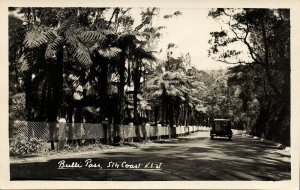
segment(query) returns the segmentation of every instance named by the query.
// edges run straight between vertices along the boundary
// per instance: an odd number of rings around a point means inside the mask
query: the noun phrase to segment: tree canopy
[[[264,136],[270,139],[278,141],[284,141],[284,143],[289,144],[290,123],[290,17],[290,13],[288,9],[214,9],[210,11],[209,16],[220,21],[223,27],[221,31],[212,32],[210,42],[212,46],[209,52],[210,56],[220,61],[230,64],[235,64],[239,65],[229,69],[229,76],[228,81],[230,85],[238,87],[238,96],[243,102],[242,106],[243,111],[252,122],[251,129],[254,135]],[[256,112],[256,120],[252,118],[253,113],[248,113],[256,110],[260,110]],[[245,54],[241,49],[247,50]]]
[[[28,7],[24,8],[11,8],[9,18],[10,121],[24,119],[30,121],[55,122],[60,118],[66,118],[67,122],[75,122],[100,123],[107,120],[114,128],[114,138],[118,136],[119,126],[133,122],[136,126],[148,122],[155,125],[160,124],[172,127],[182,125],[208,125],[211,119],[218,117],[232,119],[235,128],[245,129],[256,135],[289,144],[290,92],[290,30],[289,9],[212,9],[208,16],[218,21],[222,26],[220,31],[211,32],[209,56],[219,61],[232,65],[228,70],[202,71],[194,67],[189,53],[174,56],[177,45],[171,42],[166,46],[167,57],[159,60],[157,47],[165,27],[154,24],[156,16],[167,20],[182,16],[181,12],[176,10],[171,14],[161,16],[159,8],[141,8],[138,17],[133,17],[130,13],[133,8],[49,8]]]

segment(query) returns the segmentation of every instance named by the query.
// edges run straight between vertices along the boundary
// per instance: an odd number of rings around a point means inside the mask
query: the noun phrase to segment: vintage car
[[[228,137],[230,141],[232,137],[231,123],[229,119],[214,119],[212,123],[212,124],[210,132],[211,139],[212,139],[217,136],[222,137]]]

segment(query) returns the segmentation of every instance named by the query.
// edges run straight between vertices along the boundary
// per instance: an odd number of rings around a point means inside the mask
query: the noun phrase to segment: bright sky
[[[184,54],[189,52],[191,56],[192,61],[190,62],[197,68],[203,70],[208,70],[224,68],[229,67],[225,63],[217,62],[208,56],[208,50],[210,46],[208,42],[210,36],[210,32],[220,30],[220,26],[217,22],[210,18],[208,18],[208,13],[209,9],[160,9],[160,14],[158,19],[154,21],[153,25],[154,24],[165,26],[164,35],[161,39],[160,44],[161,48],[165,49],[168,43],[174,43],[178,45],[178,50]],[[181,11],[182,15],[168,19],[163,19],[164,15],[173,13],[178,10]]]

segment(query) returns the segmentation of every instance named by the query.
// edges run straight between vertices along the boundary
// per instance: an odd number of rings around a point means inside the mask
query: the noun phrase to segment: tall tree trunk
[[[31,121],[33,119],[32,110],[33,109],[32,106],[33,101],[32,98],[32,81],[31,83],[32,72],[28,71],[25,75],[24,83],[25,89],[25,105],[26,115],[26,119],[27,121]]]
[[[267,124],[267,123],[269,119],[270,108],[269,103],[266,103],[265,100],[263,100],[259,99],[260,105],[260,107],[259,116],[255,126],[255,130],[254,135],[258,136],[259,137],[265,137],[266,130]]]
[[[170,133],[171,137],[174,136],[174,127],[173,129],[174,121],[174,105],[172,101],[171,97],[169,97],[169,108],[170,106],[169,110],[168,114],[169,112],[169,119]]]
[[[261,23],[262,33],[264,48],[264,61],[263,66],[266,73],[266,76],[270,85],[270,86],[275,94],[277,95],[281,95],[281,93],[276,84],[276,79],[275,81],[271,73],[269,57],[269,48],[268,38],[267,38],[265,22],[263,17],[261,17]]]
[[[161,107],[161,115],[162,123],[161,123],[163,127],[167,121],[165,120],[166,110],[167,105],[166,104],[166,100],[165,96],[166,96],[164,92],[163,93],[161,99],[161,104],[162,102]]]
[[[64,114],[64,113],[63,108],[64,110],[63,93],[63,71],[61,62],[57,61],[55,64],[51,63],[47,63],[49,64],[47,76],[48,85],[47,96],[47,108],[48,114],[47,112],[48,120],[49,122],[53,123],[57,122],[57,118],[60,114]],[[51,148],[53,148],[53,146],[51,141]],[[65,117],[64,115],[62,116]]]
[[[74,108],[72,103],[69,103],[67,109],[67,120],[66,120],[69,126],[68,127],[68,143],[71,144],[73,142],[74,136],[73,122],[73,118]]]
[[[125,112],[124,103],[124,95],[125,77],[125,72],[126,68],[125,65],[126,57],[124,49],[120,54],[119,64],[118,73],[119,71],[120,81],[118,91],[118,102],[117,111],[115,112],[114,136],[114,142],[117,143],[120,141],[119,126],[121,124],[124,122],[124,116]]]
[[[134,125],[135,125],[137,130],[136,131],[137,137],[139,141],[140,139],[139,129],[140,125],[139,121],[138,106],[138,98],[137,96],[140,89],[140,75],[139,73],[140,69],[140,65],[139,60],[136,60],[136,68],[135,66],[133,75],[134,81],[134,90],[133,95],[134,113]]]
[[[140,82],[139,71],[139,67],[140,65],[138,61],[136,63],[136,68],[135,66],[133,75],[134,87],[133,97],[134,111],[134,124],[137,125],[138,125],[138,97],[137,99],[138,92],[140,88]]]
[[[187,103],[185,103],[184,110],[184,126],[187,127],[187,118],[188,120],[187,115],[187,111],[188,113],[187,108]]]
[[[159,113],[159,106],[155,106],[154,109],[154,117],[155,125],[156,127],[158,123]]]
[[[99,87],[100,103],[100,116],[102,120],[109,117],[108,110],[108,60],[101,59],[100,68],[102,70],[100,70],[98,78],[99,78],[99,83],[100,89]]]

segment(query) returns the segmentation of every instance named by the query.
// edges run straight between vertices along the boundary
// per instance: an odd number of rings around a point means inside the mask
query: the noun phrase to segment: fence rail
[[[112,137],[113,129],[111,125],[88,123],[53,123],[39,122],[19,121],[15,121],[13,129],[13,136],[22,136],[28,138],[35,138],[40,139],[45,141],[70,140],[78,140],[93,139],[110,138]],[[199,130],[207,131],[209,127],[201,126],[187,126],[189,127],[181,126],[173,127],[157,125],[159,126],[151,126],[148,124],[141,126],[136,126],[131,124],[129,125],[119,125],[119,133],[122,139],[126,139],[136,137],[148,138],[153,137],[165,136],[174,134],[179,135],[183,135],[192,132],[201,131]]]

